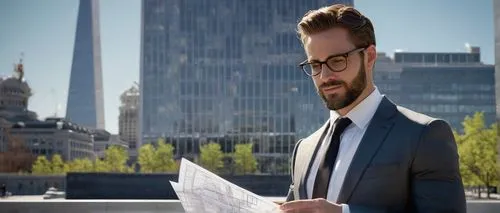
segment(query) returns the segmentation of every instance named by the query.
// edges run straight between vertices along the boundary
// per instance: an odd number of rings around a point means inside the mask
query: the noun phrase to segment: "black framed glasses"
[[[351,54],[360,52],[365,50],[366,48],[362,47],[364,48],[357,48],[347,52],[330,56],[324,61],[312,61],[310,62],[307,60],[299,64],[299,67],[309,76],[315,76],[321,73],[321,72],[323,68],[323,64],[325,64],[330,71],[335,72],[339,72],[343,71],[347,68],[348,58]]]

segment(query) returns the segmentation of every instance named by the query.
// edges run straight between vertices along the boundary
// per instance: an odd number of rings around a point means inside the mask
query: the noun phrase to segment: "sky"
[[[19,60],[21,53],[24,54],[25,77],[34,93],[29,102],[29,109],[38,113],[40,119],[56,115],[61,117],[65,115],[77,15],[79,0],[0,0],[0,75],[6,76],[12,74],[13,64]],[[374,25],[378,52],[385,52],[391,56],[395,50],[418,52],[464,52],[466,43],[481,48],[481,60],[487,64],[494,64],[494,32],[492,0],[354,0],[355,7],[371,19]],[[118,133],[119,95],[133,85],[135,81],[139,82],[140,25],[141,0],[105,0],[100,3],[101,45],[106,129],[113,134]]]

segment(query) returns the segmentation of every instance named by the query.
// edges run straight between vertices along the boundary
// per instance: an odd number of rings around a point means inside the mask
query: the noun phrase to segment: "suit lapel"
[[[365,170],[377,152],[393,125],[393,118],[397,109],[395,105],[391,101],[384,97],[381,102],[368,127],[358,147],[344,180],[337,202],[342,203],[347,203]]]
[[[309,137],[304,139],[301,143],[297,151],[297,158],[295,163],[298,166],[295,173],[295,180],[299,180],[298,190],[299,190],[300,199],[307,199],[307,192],[306,188],[307,182],[307,177],[309,176],[310,170],[314,162],[314,160],[323,139],[328,131],[330,122],[329,119],[321,128]]]

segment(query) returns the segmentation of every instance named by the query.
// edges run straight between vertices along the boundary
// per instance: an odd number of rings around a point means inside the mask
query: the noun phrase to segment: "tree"
[[[60,155],[58,154],[54,154],[56,155],[53,155],[50,163],[51,173],[54,174],[65,174],[68,169],[67,170],[67,166],[63,161]]]
[[[93,168],[93,164],[91,160],[87,158],[83,158],[79,159],[76,159],[68,163],[68,172],[90,172],[94,170]]]
[[[107,166],[106,162],[98,158],[94,161],[93,166],[93,171],[96,172],[108,172],[110,170],[108,164]]]
[[[4,120],[0,119],[0,127],[3,128],[3,132],[7,144],[6,148],[5,152],[0,152],[0,173],[4,173],[23,172],[30,171],[37,157],[31,153],[31,150],[26,147],[22,138],[15,136],[10,135],[10,128],[6,125]]]
[[[140,171],[144,173],[151,173],[154,171],[155,165],[154,159],[155,155],[155,148],[150,144],[145,144],[140,147],[138,153],[138,162],[140,166]]]
[[[459,160],[460,162],[460,171],[462,179],[464,186],[471,187],[481,185],[480,181],[475,174],[471,172],[471,166],[467,164],[468,162],[466,161],[471,161],[470,154],[471,153],[473,152],[474,148],[471,143],[463,143],[458,146],[458,150],[460,158]],[[468,163],[471,164],[473,163]]]
[[[38,156],[34,163],[32,167],[32,173],[37,174],[50,174],[52,173],[51,169],[51,165],[50,161],[45,157],[47,156]]]
[[[173,144],[167,144],[164,139],[160,138],[161,139],[158,139],[157,147],[154,153],[154,172],[172,172],[177,171],[177,168],[176,163],[173,158],[174,156],[174,152],[173,154],[174,149],[172,145]]]
[[[129,172],[130,170],[126,164],[126,163],[128,159],[128,155],[127,151],[124,147],[113,145],[106,149],[104,159],[104,165],[105,163],[107,169],[106,170],[110,172]]]
[[[206,169],[215,173],[217,173],[223,166],[224,165],[223,160],[224,154],[222,153],[220,144],[211,142],[209,143],[201,146],[200,149],[200,157],[199,164]]]
[[[459,150],[461,171],[461,174],[463,178],[464,185],[482,185],[487,187],[487,197],[490,198],[489,188],[499,183],[499,168],[497,162],[498,151],[497,148],[497,124],[493,124],[490,128],[486,128],[484,122],[484,115],[482,112],[478,112],[472,117],[467,116],[462,123],[464,127],[464,134],[459,136],[460,141],[457,142]]]
[[[139,164],[141,168],[141,172],[149,173],[158,172],[174,172],[178,170],[178,166],[174,159],[174,147],[170,144],[165,142],[164,138],[159,138],[156,144],[156,148],[153,144],[145,144],[139,148],[138,159]]]
[[[257,168],[257,162],[253,154],[252,153],[253,146],[252,142],[247,144],[238,144],[235,146],[234,161],[236,169],[237,174],[246,174],[255,172]]]

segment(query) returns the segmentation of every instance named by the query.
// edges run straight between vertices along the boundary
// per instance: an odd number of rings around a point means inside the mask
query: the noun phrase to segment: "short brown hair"
[[[349,32],[349,36],[352,43],[357,47],[367,47],[371,45],[376,45],[374,30],[374,28],[370,20],[352,7],[341,4],[335,4],[330,6],[321,8],[317,10],[312,10],[306,13],[297,26],[297,31],[303,44],[304,44],[307,37],[313,34],[318,33],[337,27],[341,27],[347,29]]]

